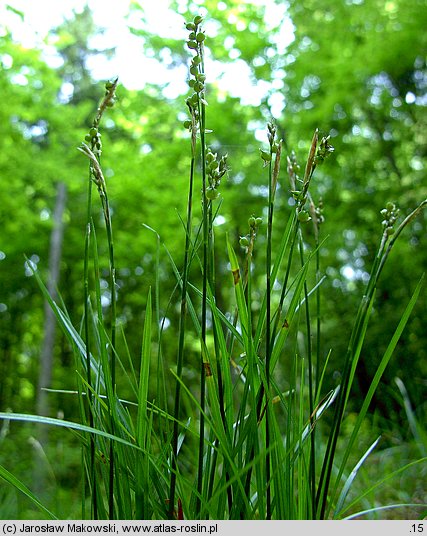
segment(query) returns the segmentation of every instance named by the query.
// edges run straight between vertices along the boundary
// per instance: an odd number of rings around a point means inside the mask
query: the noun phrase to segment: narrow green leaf
[[[343,519],[348,520],[355,519],[364,515],[370,514],[386,510],[398,508],[412,507],[416,507],[423,508],[427,507],[427,503],[401,503],[399,504],[395,504],[377,507],[358,512],[349,516]]]
[[[411,405],[411,402],[407,390],[404,384],[400,378],[396,377],[395,382],[402,396],[404,408],[408,420],[409,426],[422,456],[427,456],[427,436],[422,426],[419,424]]]
[[[20,480],[8,471],[0,464],[0,477],[2,478],[13,486],[26,496],[29,499],[43,512],[51,519],[55,520],[58,519],[52,512],[50,512]]]
[[[344,485],[340,495],[338,499],[334,514],[334,520],[338,517],[348,493],[359,470],[367,458],[377,445],[381,437],[378,437],[372,444],[364,454],[351,472],[346,481]]]
[[[138,405],[137,424],[136,428],[137,432],[137,443],[142,446],[145,445],[146,433],[147,411],[147,404],[150,366],[151,354],[151,335],[152,311],[151,288],[148,292],[142,344],[138,399]]]
[[[300,271],[296,284],[295,290],[288,308],[284,317],[281,321],[281,328],[277,337],[274,342],[274,346],[272,350],[271,361],[271,370],[273,371],[281,354],[284,345],[288,337],[290,325],[296,312],[301,300],[301,295],[304,287],[304,283],[306,279],[311,257],[309,258]]]
[[[416,465],[421,464],[425,464],[427,461],[427,457],[425,457],[406,464],[395,471],[389,474],[384,478],[374,484],[367,489],[366,489],[359,495],[349,504],[344,507],[341,511],[342,516],[346,511],[350,510],[367,495],[372,494],[375,490],[379,488],[392,479],[408,469]],[[349,519],[348,517],[344,519]]]
[[[392,337],[388,346],[378,366],[363,403],[344,453],[342,461],[336,479],[332,497],[336,496],[338,486],[345,468],[348,459],[351,453],[359,431],[375,392],[380,382],[382,376],[388,364],[415,305],[422,287],[424,276],[421,277],[407,306]],[[334,504],[332,499],[331,504]]]
[[[148,293],[142,343],[138,399],[138,408],[136,428],[136,442],[145,450],[149,442],[149,433],[151,429],[149,426],[149,420],[147,412],[147,405],[151,351],[151,335],[152,313],[151,288]],[[135,496],[137,519],[146,519],[148,515],[148,504],[149,500],[145,491],[149,488],[149,467],[147,458],[142,458],[137,461],[136,478],[136,498]]]
[[[51,425],[89,433],[97,435],[107,439],[112,440],[138,450],[142,450],[139,446],[123,439],[119,437],[98,429],[70,421],[34,415],[14,413],[8,413],[0,412],[0,419],[16,421],[33,422],[33,423]]]

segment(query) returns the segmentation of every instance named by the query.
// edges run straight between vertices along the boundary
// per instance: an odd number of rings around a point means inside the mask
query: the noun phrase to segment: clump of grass
[[[63,304],[53,302],[37,272],[33,272],[75,354],[81,423],[36,416],[1,414],[2,418],[50,424],[74,430],[81,442],[85,486],[82,490],[82,518],[103,519],[340,519],[371,490],[345,504],[357,474],[378,443],[377,437],[349,473],[347,465],[373,396],[419,295],[422,278],[406,307],[378,367],[347,444],[338,454],[338,443],[358,362],[368,326],[379,278],[393,246],[407,224],[427,205],[425,200],[399,224],[397,207],[389,202],[382,213],[383,229],[371,273],[353,324],[338,386],[326,393],[324,383],[329,355],[323,356],[320,351],[322,272],[320,260],[322,208],[311,193],[316,168],[334,151],[329,139],[315,131],[302,175],[294,152],[286,156],[286,174],[282,162],[282,144],[273,121],[267,124],[268,146],[260,148],[260,160],[268,187],[267,222],[252,215],[248,220],[249,231],[236,245],[228,236],[226,243],[230,268],[229,279],[220,283],[233,289],[234,302],[226,312],[217,307],[215,263],[214,222],[220,210],[219,187],[228,170],[227,155],[215,155],[206,143],[207,122],[203,19],[197,16],[187,24],[189,49],[193,52],[190,69],[191,96],[185,99],[190,118],[184,123],[189,132],[189,178],[182,265],[171,262],[180,296],[180,307],[172,408],[163,403],[168,385],[165,379],[158,379],[155,397],[149,398],[150,365],[161,352],[161,339],[152,328],[159,318],[158,288],[153,302],[148,288],[140,356],[120,355],[117,349],[117,314],[113,228],[106,183],[102,169],[100,131],[103,114],[114,103],[117,80],[106,83],[106,91],[84,143],[78,148],[89,160],[87,217],[84,250],[84,315],[80,330],[75,329]],[[92,215],[96,202],[92,187],[96,186],[105,224],[111,301],[108,318],[101,305],[100,272],[96,227]],[[195,333],[199,343],[199,397],[195,396],[183,378],[186,350],[186,333]],[[264,278],[260,311],[255,314],[253,306],[253,254],[259,232],[266,232]],[[275,207],[279,180],[285,191],[290,190],[295,201],[277,248],[273,247],[276,230]],[[0,475],[28,497],[46,516],[55,517],[26,486],[2,467]],[[133,400],[122,400],[115,384],[119,367],[133,394]],[[303,245],[308,225],[314,226],[315,248],[309,253]],[[200,226],[194,227],[193,210],[196,191],[201,193]],[[192,265],[200,267],[200,287],[189,278]],[[297,339],[299,331],[305,333],[305,353],[301,351]],[[284,386],[280,372],[285,361],[290,374]],[[244,262],[240,266],[236,247],[244,248]]]

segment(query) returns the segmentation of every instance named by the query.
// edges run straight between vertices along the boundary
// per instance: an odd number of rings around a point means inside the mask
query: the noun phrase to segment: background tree
[[[294,145],[304,131],[318,126],[330,132],[336,151],[337,166],[328,167],[328,175],[319,180],[319,193],[324,197],[326,221],[325,233],[329,235],[327,250],[337,253],[325,257],[325,266],[329,267],[328,295],[335,296],[327,313],[333,321],[325,342],[340,351],[346,342],[332,344],[332,335],[344,330],[346,319],[340,315],[341,305],[352,299],[354,289],[359,289],[374,255],[381,217],[379,213],[387,201],[397,202],[403,216],[427,194],[425,178],[426,70],[425,58],[426,36],[422,29],[427,21],[427,15],[420,2],[407,3],[398,1],[393,3],[369,2],[334,2],[321,10],[315,2],[305,1],[289,3],[289,13],[296,28],[295,40],[287,50],[285,122]],[[374,366],[385,347],[386,339],[396,322],[398,312],[416,283],[414,275],[425,271],[425,213],[398,246],[383,277],[376,311],[358,377],[360,389],[364,391]],[[426,324],[425,305],[426,296],[424,292],[416,312],[401,342],[400,350],[386,372],[384,388],[379,390],[376,403],[388,417],[395,411],[396,423],[403,418],[396,405],[396,388],[393,384],[393,377],[398,376],[411,387],[411,397],[420,411],[424,399],[425,349],[418,345],[423,338],[423,328]],[[342,289],[329,294],[333,287]]]

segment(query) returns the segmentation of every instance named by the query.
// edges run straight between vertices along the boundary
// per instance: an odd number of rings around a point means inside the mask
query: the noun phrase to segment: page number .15
[[[412,523],[410,532],[413,533],[422,533],[424,528],[424,527],[423,523],[419,523],[417,524],[413,524]]]

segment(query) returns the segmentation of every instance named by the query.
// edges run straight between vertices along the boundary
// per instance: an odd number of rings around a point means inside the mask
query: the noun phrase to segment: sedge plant
[[[154,301],[148,288],[140,354],[134,357],[128,350],[125,334],[117,329],[118,309],[112,215],[101,158],[102,117],[114,103],[118,80],[106,83],[105,93],[83,144],[79,147],[89,164],[84,263],[83,319],[77,328],[63,304],[54,302],[37,271],[33,272],[74,353],[80,422],[11,413],[0,413],[2,419],[48,424],[70,430],[81,444],[83,481],[81,518],[97,519],[343,519],[350,516],[370,490],[348,499],[358,472],[378,443],[377,438],[351,469],[347,466],[371,400],[421,292],[422,277],[404,311],[377,369],[344,450],[339,448],[343,424],[381,273],[394,244],[409,223],[425,208],[425,200],[399,224],[397,205],[388,202],[382,213],[382,232],[371,273],[352,327],[339,385],[327,391],[324,380],[327,373],[330,353],[323,355],[321,341],[322,269],[321,262],[323,207],[311,193],[316,170],[333,151],[329,138],[314,132],[303,173],[294,152],[285,155],[273,120],[267,124],[268,146],[261,148],[259,164],[268,186],[266,220],[250,215],[247,233],[236,243],[227,235],[226,246],[229,277],[219,283],[231,290],[232,300],[227,311],[218,307],[214,223],[221,207],[220,185],[228,172],[227,155],[218,156],[207,144],[208,122],[203,20],[199,15],[185,25],[189,33],[187,45],[192,54],[189,66],[191,95],[185,100],[189,116],[184,125],[189,134],[189,167],[186,217],[182,221],[184,235],[183,256],[178,262],[169,256],[180,305],[175,367],[157,376],[155,395],[149,396],[152,362],[162,363],[162,336],[158,332],[160,291],[157,278]],[[198,396],[185,380],[186,336],[190,333],[199,340]],[[27,497],[48,518],[60,517],[60,512],[53,512],[7,469],[0,466],[0,476]],[[110,302],[107,312],[101,302],[99,237],[107,243]],[[261,232],[265,235],[263,281],[260,289],[253,258]],[[290,191],[294,203],[283,229],[283,213],[276,217],[277,196]],[[123,399],[117,389],[118,373],[127,383],[133,399]],[[97,228],[92,213],[100,207],[105,220],[102,230]],[[305,237],[311,225],[316,245],[310,250],[305,245]],[[261,293],[260,308],[253,308],[254,292]],[[171,408],[165,394],[174,385]],[[193,206],[201,207],[197,225]],[[305,345],[300,344],[299,333],[305,333]],[[426,462],[425,456],[410,465]],[[199,279],[189,276],[198,269]],[[402,466],[390,479],[406,468]]]

